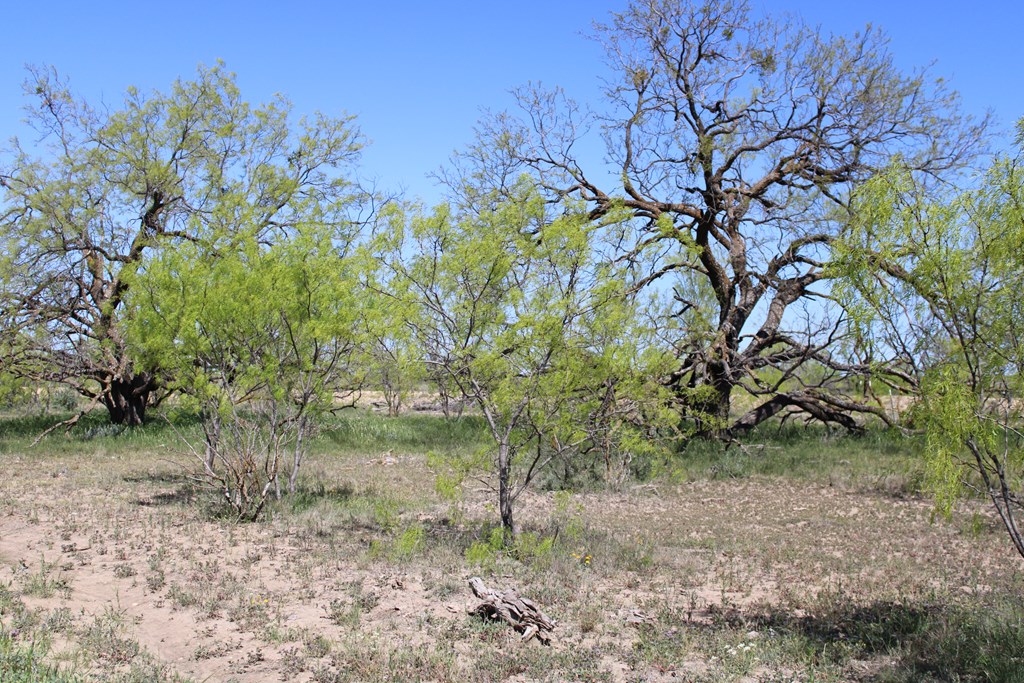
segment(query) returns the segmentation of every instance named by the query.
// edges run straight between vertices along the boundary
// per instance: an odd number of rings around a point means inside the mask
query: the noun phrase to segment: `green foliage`
[[[361,319],[357,322],[362,326],[361,335],[364,341],[361,347],[359,362],[364,369],[367,387],[382,392],[390,416],[397,416],[409,393],[427,377],[428,371],[422,361],[421,354],[415,343],[411,328],[395,322],[410,319],[410,312],[402,309],[409,303],[391,300],[377,291],[365,299]]]
[[[132,317],[130,329],[137,354],[149,365],[170,369],[171,385],[186,394],[186,404],[205,410],[211,403],[223,409],[251,398],[296,396],[322,402],[337,385],[345,354],[352,345],[352,330],[359,316],[359,294],[352,267],[336,250],[333,231],[311,225],[266,247],[256,233],[234,234],[208,244],[189,243],[150,259],[131,296]]]
[[[498,558],[504,556],[512,557],[521,562],[530,564],[549,559],[555,550],[556,544],[555,537],[530,531],[518,534],[511,545],[507,542],[504,530],[500,527],[494,527],[485,539],[473,542],[465,551],[466,563],[493,571]]]
[[[0,306],[7,312],[0,327],[0,345],[5,349],[0,367],[20,377],[61,382],[107,405],[114,421],[140,422],[148,399],[166,371],[177,385],[192,381],[179,375],[187,365],[153,340],[172,331],[186,333],[180,344],[189,344],[187,327],[200,319],[184,320],[204,292],[212,296],[205,312],[215,319],[260,303],[261,288],[246,289],[223,283],[237,277],[264,246],[284,235],[318,233],[312,241],[328,239],[351,226],[352,184],[338,172],[357,158],[362,142],[350,119],[317,116],[295,122],[285,99],[254,106],[243,100],[233,76],[219,65],[199,68],[194,81],[176,81],[168,92],[145,93],[129,87],[119,108],[95,109],[75,98],[53,70],[31,69],[27,90],[42,106],[30,108],[32,124],[44,134],[37,149],[24,149],[16,139],[10,156],[0,161],[6,211],[0,263],[4,284]],[[144,289],[159,315],[145,316],[153,331],[136,322],[127,328],[126,296],[136,288]],[[286,292],[303,289],[302,274],[260,272]],[[225,257],[209,282],[199,279],[210,260],[205,254]],[[135,366],[128,347],[149,350],[143,370]],[[211,300],[226,289],[238,299]],[[325,272],[312,268],[308,273],[319,279]],[[264,262],[263,272],[282,269]],[[146,296],[135,298],[135,313]]]
[[[891,170],[870,182],[857,197],[855,214],[843,241],[837,246],[835,268],[846,279],[837,292],[856,314],[862,336],[896,352],[902,374],[919,387],[921,399],[912,414],[928,433],[928,485],[935,492],[938,510],[948,515],[970,473],[992,499],[1019,553],[1024,556],[1024,540],[1014,519],[1023,512],[1019,496],[1024,479],[1020,433],[1024,364],[1024,310],[1019,293],[1024,290],[1024,174],[1020,158],[997,158],[975,189],[952,196],[929,196],[897,158]]]
[[[418,552],[423,548],[424,540],[424,528],[420,525],[415,525],[406,529],[395,542],[395,553],[400,558],[408,558]]]
[[[29,401],[32,395],[32,387],[30,382],[12,373],[0,371],[0,407],[7,408],[17,407],[23,405]]]
[[[401,534],[386,541],[374,541],[371,546],[371,555],[385,558],[390,561],[400,563],[408,561],[424,550],[425,546],[425,532],[423,526],[418,523],[405,528]],[[390,533],[394,530],[394,524],[383,528]]]
[[[663,398],[659,387],[651,381],[665,359],[641,324],[634,302],[627,296],[628,278],[600,258],[596,237],[598,228],[578,206],[550,207],[527,181],[515,186],[513,200],[489,202],[485,208],[460,213],[445,205],[428,215],[391,214],[389,230],[380,234],[371,247],[383,265],[371,287],[393,300],[394,327],[407,329],[433,375],[442,375],[480,410],[493,441],[490,470],[497,476],[502,524],[513,533],[512,504],[542,468],[557,457],[587,449],[601,437],[610,451],[614,443],[623,452],[645,449],[652,432],[642,423],[657,412],[643,410]],[[434,455],[432,465],[439,474],[439,489],[452,498],[463,478],[479,464],[478,460]]]
[[[961,457],[964,446],[968,441],[975,440],[991,443],[992,438],[996,436],[995,430],[977,419],[977,398],[971,388],[969,379],[963,371],[955,365],[947,365],[938,368],[926,376],[922,385],[922,402],[916,413],[926,432],[927,444],[926,484],[935,497],[936,510],[948,517],[961,496],[966,473]]]
[[[375,522],[381,529],[387,533],[392,533],[398,526],[400,519],[398,504],[395,501],[385,497],[376,499],[373,504],[373,518]]]
[[[486,539],[473,542],[465,551],[465,559],[468,565],[479,567],[485,570],[493,571],[496,564],[497,557],[506,551],[504,531],[499,527],[491,529]]]
[[[428,467],[434,475],[434,487],[439,497],[450,505],[450,513],[455,520],[461,517],[464,492],[463,485],[468,477],[475,474],[485,474],[492,463],[492,458],[488,448],[479,448],[474,451],[462,452],[455,450],[428,451],[426,461]]]
[[[320,415],[333,407],[335,396],[357,384],[353,362],[362,301],[353,260],[344,252],[355,237],[354,228],[342,233],[338,226],[308,223],[266,245],[257,230],[213,234],[209,240],[164,250],[146,263],[129,296],[132,349],[143,364],[169,373],[168,386],[182,393],[182,405],[200,413],[204,418],[203,475],[243,518],[258,515],[271,486],[279,493],[278,474],[290,460],[289,491],[293,492],[310,434]]]
[[[547,560],[553,554],[556,539],[552,536],[543,535],[536,532],[522,532],[516,537],[514,545],[511,550],[512,555],[518,560],[525,563],[534,563]]]

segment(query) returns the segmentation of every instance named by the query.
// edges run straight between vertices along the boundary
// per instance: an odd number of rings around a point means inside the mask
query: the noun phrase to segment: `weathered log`
[[[468,612],[492,619],[500,618],[522,635],[522,641],[526,642],[535,637],[543,644],[550,645],[551,633],[555,626],[555,622],[545,615],[535,603],[528,599],[520,596],[513,590],[509,590],[501,592],[487,587],[480,577],[471,577],[468,582],[475,596],[483,601]]]

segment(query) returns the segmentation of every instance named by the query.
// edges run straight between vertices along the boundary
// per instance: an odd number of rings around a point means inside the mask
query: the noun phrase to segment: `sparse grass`
[[[536,490],[522,496],[519,511],[524,531],[514,548],[504,547],[493,507],[495,495],[478,479],[466,482],[458,516],[435,490],[427,452],[473,453],[487,443],[479,419],[408,415],[396,419],[354,410],[336,416],[315,441],[296,495],[270,506],[265,521],[239,526],[209,513],[176,461],[185,461],[176,433],[197,429],[187,418],[171,427],[159,418],[142,430],[104,429],[100,415],[67,437],[57,432],[32,449],[28,443],[48,422],[39,418],[0,419],[0,459],[10,474],[0,485],[0,519],[33,549],[0,552],[0,659],[0,680],[62,683],[79,679],[46,666],[65,661],[110,681],[247,680],[249,674],[323,682],[413,680],[461,681],[851,681],[1021,681],[1024,668],[1024,579],[987,507],[970,501],[954,520],[933,519],[921,491],[920,444],[889,432],[854,438],[808,429],[765,430],[728,449],[698,442],[660,463],[637,463],[645,478],[629,490],[610,493],[591,483],[574,494]],[[467,617],[469,575],[535,600],[557,623],[555,648],[520,643],[508,627]],[[139,625],[155,619],[188,631],[184,662],[171,670],[160,638],[147,641]],[[106,609],[77,599],[82,594],[107,596]]]
[[[142,649],[137,641],[124,635],[125,628],[124,615],[109,607],[106,611],[95,617],[92,623],[83,629],[80,635],[83,646],[98,660],[112,668],[124,664],[130,664],[140,653]]]
[[[55,563],[48,563],[41,558],[37,570],[26,570],[27,574],[24,578],[22,592],[26,595],[44,598],[50,598],[58,591],[64,591],[68,589],[68,583]]]
[[[353,637],[342,643],[338,651],[330,656],[330,663],[314,670],[313,680],[319,683],[331,683],[373,681],[424,681],[428,680],[447,681],[463,680],[454,649],[451,644],[439,644],[435,647],[422,645],[397,647],[392,643],[373,638]]]
[[[270,598],[262,595],[238,595],[236,604],[227,611],[227,619],[236,624],[240,630],[258,631],[267,627],[273,619],[273,612]]]
[[[30,609],[19,596],[8,587],[0,585],[0,682],[9,683],[79,683],[79,678],[53,665],[48,661],[49,645],[53,634],[67,632],[70,628],[74,617],[65,609],[55,609],[43,618],[37,610]]]

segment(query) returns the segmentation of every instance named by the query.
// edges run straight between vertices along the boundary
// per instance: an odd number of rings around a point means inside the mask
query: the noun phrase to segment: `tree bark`
[[[505,545],[510,546],[515,542],[517,531],[514,521],[514,501],[512,496],[511,475],[511,455],[508,440],[502,440],[498,446],[499,494],[499,505]]]
[[[487,587],[480,577],[470,577],[469,583],[474,595],[484,602],[469,610],[469,614],[477,614],[486,618],[502,620],[522,634],[522,641],[526,642],[536,637],[543,645],[550,645],[552,632],[556,624],[534,602],[517,594],[514,590],[501,591]]]
[[[110,419],[113,424],[132,426],[140,426],[144,423],[146,409],[154,387],[153,377],[147,373],[140,373],[125,379],[111,379],[102,397],[102,401],[107,408]]]
[[[734,438],[748,433],[761,423],[788,408],[794,408],[823,424],[836,424],[852,433],[861,433],[865,429],[851,414],[850,400],[839,398],[829,398],[823,395],[816,395],[799,391],[777,394],[767,401],[750,410],[734,422],[724,434]]]
[[[708,406],[714,432],[719,433],[725,429],[729,422],[731,406],[731,394],[735,385],[725,374],[723,369],[722,373],[716,372],[712,374],[711,386],[714,391],[712,404]]]
[[[695,396],[688,396],[682,391],[687,407],[685,418],[691,420],[698,437],[716,438],[722,435],[728,427],[731,413],[731,395],[735,385],[726,375],[723,363],[717,367],[709,366],[705,377],[691,376],[687,389],[693,390],[699,387],[710,387],[708,393]]]

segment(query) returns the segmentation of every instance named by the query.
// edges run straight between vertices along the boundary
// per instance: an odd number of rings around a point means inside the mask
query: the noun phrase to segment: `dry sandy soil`
[[[553,546],[525,548],[520,559],[467,552],[494,514],[488,491],[471,488],[458,512],[437,499],[422,455],[396,453],[370,458],[319,456],[308,474],[326,487],[297,506],[256,525],[214,518],[164,453],[41,456],[0,453],[5,475],[0,488],[0,584],[38,618],[36,630],[50,628],[53,660],[92,679],[228,681],[463,680],[749,681],[871,680],[892,663],[892,651],[852,648],[844,659],[819,656],[847,638],[844,625],[862,611],[906,609],[911,615],[952,600],[983,600],[988,593],[1020,589],[1019,563],[983,505],[953,521],[933,521],[928,501],[811,483],[761,478],[641,486],[625,492],[574,495],[532,494],[521,503],[525,527],[556,538]],[[476,573],[497,587],[516,587],[558,622],[552,647],[526,643],[504,626],[483,624],[465,613],[475,603],[465,581]]]

